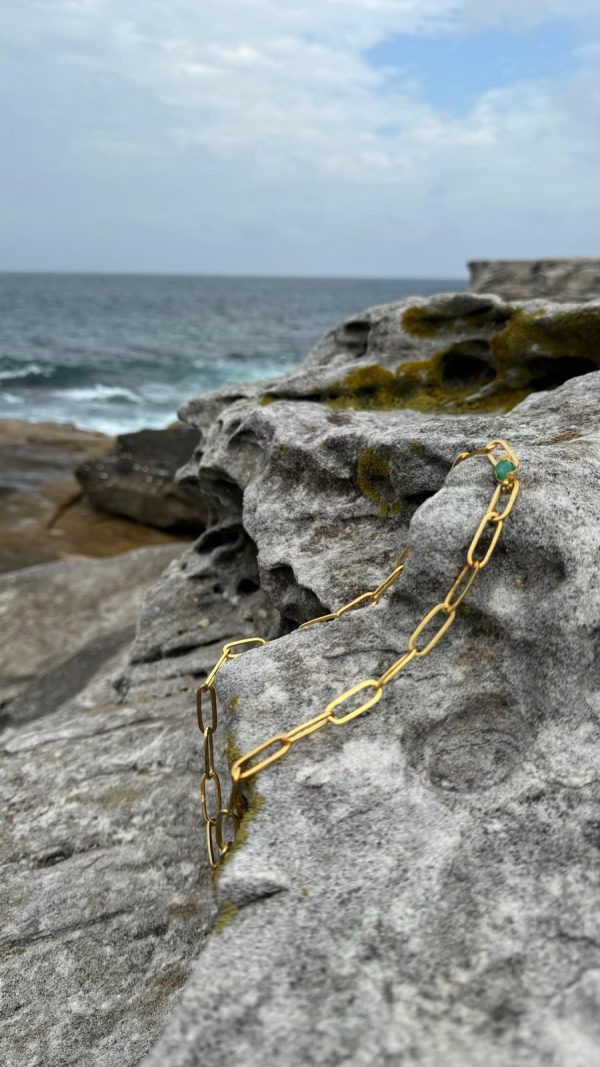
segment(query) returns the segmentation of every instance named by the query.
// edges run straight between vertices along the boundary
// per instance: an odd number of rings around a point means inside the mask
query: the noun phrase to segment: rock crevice
[[[232,387],[188,403],[182,415],[202,436],[179,476],[206,505],[207,527],[195,545],[175,557],[144,599],[128,661],[120,655],[49,714],[4,730],[5,894],[7,1064],[217,1067],[232,1062],[300,1067],[407,1063],[426,1067],[588,1067],[600,1049],[600,930],[596,904],[600,875],[600,701],[596,669],[600,650],[600,372],[600,304],[579,308],[458,294],[370,309],[327,336],[295,373],[277,381]],[[326,726],[259,775],[237,847],[210,889],[197,796],[202,744],[195,720],[194,693],[227,640],[260,633],[270,642],[225,665],[217,681],[224,728],[214,752],[221,771],[232,757],[312,716],[353,683],[381,672],[400,654],[416,624],[451,586],[496,483],[485,459],[450,468],[457,453],[504,436],[520,456],[523,489],[496,550],[439,646],[403,671],[375,707],[344,727]],[[304,630],[298,624],[336,608],[382,580],[407,544],[411,549],[403,576],[378,604]],[[560,367],[538,392],[530,368],[542,357]],[[47,998],[42,1013],[30,1007],[32,986]],[[414,391],[397,392],[398,366]]]

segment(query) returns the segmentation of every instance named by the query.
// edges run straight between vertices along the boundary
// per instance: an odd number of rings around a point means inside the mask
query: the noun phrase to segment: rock
[[[234,396],[256,400],[264,407],[276,400],[313,400],[325,403],[331,410],[402,410],[430,412],[485,413],[508,410],[532,391],[553,388],[575,376],[600,368],[600,303],[555,305],[542,300],[506,302],[494,295],[442,294],[429,298],[418,297],[367,310],[334,329],[315,346],[305,364],[276,381],[238,387]],[[206,427],[207,415],[217,407],[215,393],[192,400],[181,409],[181,417],[195,426]],[[193,478],[197,460],[192,458],[189,470]],[[238,449],[241,454],[247,452],[240,439]]]
[[[494,483],[485,461],[448,471],[455,454],[500,434],[509,439],[522,459],[523,490],[499,548],[445,640],[426,660],[412,664],[372,711],[341,729],[330,727],[294,747],[288,756],[255,779],[262,803],[241,847],[218,878],[219,933],[208,938],[163,1038],[145,1065],[220,1065],[241,1057],[247,1065],[371,1064],[396,1062],[457,1067],[592,1063],[600,1054],[598,1029],[600,940],[595,902],[600,876],[600,856],[592,841],[600,819],[597,659],[600,649],[600,490],[600,375],[596,373],[525,401],[506,416],[431,416],[348,411],[343,418],[321,405],[281,403],[231,408],[206,450],[199,470],[241,484],[243,525],[257,546],[261,583],[284,615],[302,619],[318,604],[327,611],[379,581],[407,542],[413,547],[404,578],[378,607],[359,610],[336,622],[284,636],[265,649],[247,653],[222,670],[217,691],[240,751],[315,715],[333,696],[362,678],[374,677],[399,655],[414,625],[451,585]],[[373,497],[360,486],[360,456],[367,447],[386,465]],[[239,440],[245,440],[252,463],[241,463]]]
[[[49,714],[79,692],[109,657],[130,644],[134,635],[138,610],[144,591],[182,550],[181,544],[145,548],[102,560],[73,560],[36,566],[0,575],[0,618],[4,635],[0,651],[0,704],[5,725],[31,721]]]
[[[75,465],[105,454],[114,446],[113,440],[103,435],[81,430],[69,424],[31,423],[18,420],[0,420],[0,494],[3,502],[0,511],[0,573],[72,556],[109,556],[147,545],[173,543],[175,536],[96,510],[84,497],[80,486],[72,473]]]
[[[135,1064],[156,1041],[170,1004],[186,980],[190,960],[201,944],[212,907],[203,878],[199,880],[196,854],[198,831],[191,804],[198,754],[190,732],[182,729],[182,711],[190,696],[167,684],[150,689],[133,704],[122,701],[107,680],[43,719],[4,734],[0,794],[3,809],[1,905],[2,1063],[8,1067],[68,1067]]]
[[[0,495],[15,491],[38,489],[47,482],[59,480],[69,475],[76,464],[88,458],[101,455],[109,451],[113,443],[111,438],[101,433],[81,429],[69,423],[63,424],[7,419],[0,419]]]
[[[382,603],[313,629],[291,633],[226,665],[217,687],[234,751],[243,751],[317,713],[335,695],[362,678],[375,676],[399,655],[415,623],[444,595],[456,574],[495,482],[484,461],[448,470],[456,454],[499,435],[507,437],[522,459],[523,491],[493,561],[480,578],[446,639],[425,661],[412,664],[371,712],[340,730],[330,727],[305,740],[255,780],[261,806],[217,884],[219,915],[162,1039],[144,1066],[219,1065],[240,1057],[251,1066],[398,1062],[463,1067],[591,1063],[599,1055],[599,946],[595,904],[600,860],[591,843],[600,814],[597,663],[600,627],[600,480],[600,374],[575,377],[553,391],[532,394],[508,413],[436,414],[366,405],[364,411],[292,398],[311,377],[319,388],[333,360],[344,374],[367,354],[329,338],[311,358],[312,367],[269,387],[269,395],[287,397],[265,405],[250,399],[229,406],[209,433],[195,473],[230,526],[237,517],[256,549],[260,581],[288,626],[335,607],[378,582],[408,542],[413,549],[403,579]],[[400,319],[398,309],[369,312],[370,324]],[[190,418],[203,409],[201,398],[187,407]],[[546,323],[560,314],[545,308]],[[235,637],[253,632],[241,624]]]
[[[534,260],[481,260],[469,262],[470,280],[469,290],[476,293],[494,293],[507,300],[544,298],[555,301],[576,301],[597,300],[600,296],[600,259],[574,257]]]
[[[154,1045],[204,938],[214,908],[198,820],[197,789],[201,745],[194,714],[190,714],[198,678],[206,674],[224,642],[238,625],[268,630],[273,611],[260,591],[221,585],[222,548],[206,543],[204,551],[192,550],[170,563],[178,605],[170,603],[170,618],[195,627],[195,640],[188,647],[159,648],[141,635],[136,666],[124,676],[123,652],[89,668],[85,682],[81,670],[84,651],[100,644],[91,614],[93,571],[98,595],[103,573],[106,600],[96,604],[107,634],[125,635],[139,597],[135,584],[135,556],[149,574],[151,555],[158,571],[175,549],[151,548],[130,554],[132,558],[79,563],[80,588],[72,563],[55,565],[52,577],[65,572],[73,604],[54,586],[61,599],[55,606],[46,585],[40,587],[40,600],[11,591],[11,603],[19,605],[21,635],[14,634],[12,650],[22,647],[34,669],[61,681],[58,663],[61,640],[58,618],[74,611],[87,642],[78,659],[74,632],[67,632],[63,654],[66,679],[77,684],[57,686],[42,703],[35,692],[39,719],[6,727],[1,737],[0,801],[4,815],[0,832],[2,867],[0,954],[0,1057],[4,1067],[94,1067],[134,1065]],[[156,593],[144,614],[144,626],[160,630],[160,619],[152,619],[153,607],[160,606]],[[33,634],[37,628],[48,647],[35,653]],[[48,568],[34,568],[17,576],[26,582]],[[234,569],[242,582],[243,566]]]
[[[457,1067],[585,1067],[599,1058],[600,938],[595,903],[600,876],[598,755],[599,559],[600,373],[581,373],[579,325],[591,339],[586,352],[597,367],[597,307],[507,306],[494,298],[447,296],[368,311],[325,338],[301,369],[284,379],[190,402],[185,417],[202,428],[203,442],[181,477],[207,501],[210,524],[197,543],[171,564],[145,599],[128,665],[112,681],[107,670],[45,718],[5,730],[3,738],[4,977],[4,1062],[8,1064],[216,1067],[241,1059],[250,1067],[397,1063]],[[272,642],[224,666],[217,681],[223,724],[215,750],[217,765],[316,713],[350,684],[378,673],[399,655],[413,627],[451,585],[495,483],[484,459],[449,468],[457,452],[505,435],[522,459],[523,490],[497,549],[441,644],[390,684],[378,705],[341,729],[329,726],[295,745],[288,755],[258,776],[236,850],[210,889],[197,795],[202,745],[195,721],[194,692],[227,639],[260,633]],[[465,400],[425,402],[433,353],[451,337],[491,342],[507,325],[530,324],[533,310],[537,324],[514,340],[510,375],[494,362],[501,384],[485,411]],[[302,631],[295,626],[375,585],[410,543],[405,576],[379,604]],[[355,388],[347,376],[373,364],[389,370],[409,361],[416,384],[417,408],[389,388]],[[522,397],[521,370],[538,354],[556,359],[555,389]]]
[[[206,512],[201,500],[190,488],[175,484],[175,473],[191,456],[200,438],[199,432],[194,428],[179,425],[160,430],[145,430],[118,436],[115,454],[84,462],[76,470],[76,476],[92,503],[100,509],[132,519],[136,522],[175,532],[196,533],[203,529],[206,521]]]

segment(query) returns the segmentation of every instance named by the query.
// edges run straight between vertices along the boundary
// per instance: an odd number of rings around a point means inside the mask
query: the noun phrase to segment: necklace
[[[321,712],[290,730],[268,738],[236,760],[230,768],[231,788],[227,806],[223,806],[221,782],[214,763],[214,736],[218,727],[218,707],[214,681],[223,665],[253,647],[263,646],[268,642],[262,637],[248,637],[226,643],[218,660],[196,693],[197,721],[204,743],[204,768],[200,780],[200,800],[210,866],[214,875],[234,843],[235,835],[246,808],[241,784],[286,755],[292,745],[327,725],[342,726],[367,711],[379,701],[386,686],[414,659],[428,655],[454,622],[457,610],[479,574],[491,559],[504,525],[516,501],[520,485],[517,476],[519,461],[505,440],[497,439],[476,450],[459,453],[452,467],[470,458],[485,456],[493,466],[498,483],[466,553],[466,561],[444,598],[430,609],[413,630],[402,653],[378,678],[361,680],[330,701]],[[365,592],[333,612],[305,622],[298,629],[303,629],[340,618],[344,614],[364,604],[375,605],[402,575],[408,549],[404,549],[389,574],[375,590]],[[421,634],[433,623],[433,633],[420,645]],[[500,511],[495,510],[502,497],[504,505]]]

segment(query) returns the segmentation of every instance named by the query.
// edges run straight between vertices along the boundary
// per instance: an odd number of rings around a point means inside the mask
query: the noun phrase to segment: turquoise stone
[[[503,459],[495,464],[495,472],[498,480],[502,482],[506,478],[508,474],[515,471],[516,467],[512,462],[507,459]]]

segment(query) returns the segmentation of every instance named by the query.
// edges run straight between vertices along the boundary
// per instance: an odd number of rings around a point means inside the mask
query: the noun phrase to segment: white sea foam
[[[53,391],[53,395],[69,400],[83,402],[88,402],[123,399],[135,404],[141,404],[141,398],[135,393],[127,388],[115,386],[114,387],[108,386],[99,383],[90,387],[63,389]]]
[[[0,371],[0,380],[12,380],[21,378],[25,378],[31,375],[38,375],[49,376],[52,372],[53,367],[45,367],[36,363],[29,363],[18,369]]]

